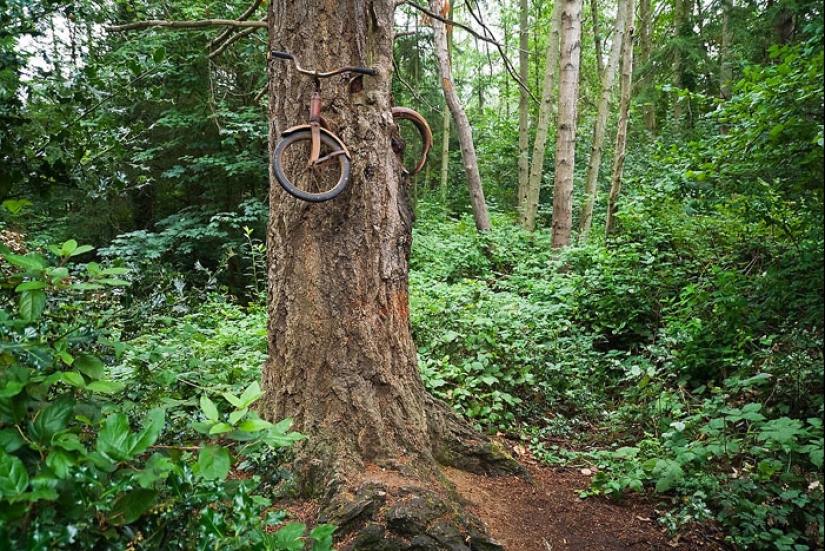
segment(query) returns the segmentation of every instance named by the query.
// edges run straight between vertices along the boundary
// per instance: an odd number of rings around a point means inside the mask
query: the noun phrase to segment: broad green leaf
[[[82,375],[73,371],[68,372],[64,372],[62,375],[62,380],[71,386],[82,389],[86,388],[86,384]]]
[[[168,474],[174,470],[175,466],[173,462],[167,457],[161,454],[155,453],[148,460],[143,470],[136,475],[139,484],[145,488],[151,488],[156,481],[166,478]]]
[[[124,460],[131,459],[130,450],[131,444],[130,440],[131,434],[129,428],[128,418],[123,413],[115,413],[109,415],[104,422],[103,426],[98,434],[96,449],[100,452],[116,460]]]
[[[105,366],[101,360],[95,356],[83,353],[76,356],[73,366],[87,376],[93,381],[103,379],[105,375]]]
[[[28,474],[22,461],[16,457],[0,452],[0,498],[12,498],[20,495],[28,488],[29,482]]]
[[[73,466],[75,462],[72,456],[62,449],[56,448],[49,453],[46,459],[46,463],[58,478],[63,479],[67,477],[69,473],[69,469]]]
[[[217,446],[207,446],[200,450],[198,458],[198,463],[200,467],[200,473],[206,480],[221,480],[225,479],[229,472],[231,465],[231,457],[229,451],[225,448]]]
[[[35,414],[35,418],[30,424],[30,435],[37,442],[43,445],[49,445],[53,437],[59,432],[65,430],[72,415],[75,403],[74,398],[68,393],[61,396],[43,409]]]
[[[77,240],[71,239],[62,244],[60,251],[60,256],[67,256],[77,249],[78,245]]]
[[[333,544],[332,535],[337,528],[335,525],[323,524],[317,526],[310,531],[309,536],[314,539],[313,551],[331,551]]]
[[[304,544],[302,538],[306,530],[306,525],[301,523],[292,523],[286,525],[275,533],[274,538],[276,549],[281,549],[289,551],[302,551]]]
[[[154,502],[158,492],[154,490],[142,488],[137,488],[121,496],[116,500],[108,517],[109,522],[115,525],[122,525],[129,524],[136,521]]]
[[[8,253],[4,255],[8,262],[16,266],[29,270],[41,270],[46,268],[49,265],[43,257],[35,253],[29,253],[25,256],[17,255],[12,253]]]
[[[215,422],[219,421],[219,413],[213,401],[205,394],[203,394],[200,399],[200,403],[201,409],[207,419]]]
[[[245,389],[240,398],[241,406],[237,409],[247,408],[253,403],[265,394],[265,392],[261,391],[259,384],[256,380]]]
[[[664,459],[659,459],[653,472],[653,476],[657,477],[656,490],[659,492],[665,492],[670,490],[684,478],[684,471],[680,464],[674,460]]]
[[[237,409],[243,409],[243,405],[241,400],[239,398],[228,392],[222,394],[225,399]]]
[[[7,453],[11,453],[22,447],[26,443],[19,431],[16,427],[10,427],[6,428],[0,429],[0,454],[4,451]]]
[[[33,321],[38,319],[44,310],[46,305],[46,294],[41,290],[29,290],[21,292],[19,303],[19,309],[21,317],[26,321]]]
[[[68,268],[64,267],[59,267],[54,269],[47,272],[48,276],[52,279],[52,284],[57,284],[67,279],[69,279],[70,275]]]
[[[212,426],[209,432],[210,435],[220,434],[232,431],[233,427],[225,422],[219,422]]]
[[[136,436],[131,444],[130,453],[134,455],[142,453],[155,443],[165,423],[165,410],[158,408],[148,412],[147,419],[144,429]]]
[[[233,411],[229,416],[229,424],[234,426],[241,419],[247,414],[248,410],[247,407],[239,410]]]
[[[43,289],[47,287],[46,283],[42,281],[29,281],[20,284],[15,288],[15,292],[21,292],[26,291]]]
[[[80,255],[91,251],[95,248],[89,245],[81,245],[76,248],[70,255],[72,257]]]
[[[272,423],[261,419],[247,419],[242,422],[238,425],[238,429],[247,432],[254,432],[269,429],[273,427]]]
[[[802,430],[803,422],[797,419],[791,419],[787,417],[775,419],[765,423],[757,437],[761,441],[774,441],[780,444],[785,444],[796,438]]]

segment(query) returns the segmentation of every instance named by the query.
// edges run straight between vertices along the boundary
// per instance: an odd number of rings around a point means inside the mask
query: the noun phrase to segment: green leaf
[[[267,421],[260,419],[247,419],[238,425],[238,429],[247,432],[255,432],[272,428],[274,425]]]
[[[41,290],[29,290],[21,292],[19,303],[19,309],[21,317],[26,321],[35,321],[40,317],[46,306],[46,294]]]
[[[85,381],[82,375],[76,372],[73,371],[69,372],[64,372],[62,375],[62,380],[71,386],[82,389],[86,387]]]
[[[89,391],[100,394],[114,394],[122,391],[125,386],[124,383],[117,381],[92,381],[86,385],[86,389]]]
[[[35,253],[30,253],[24,256],[8,253],[4,255],[8,262],[16,266],[29,270],[41,270],[46,268],[49,265],[43,257]]]
[[[210,435],[220,434],[228,432],[234,430],[232,426],[223,422],[219,422],[212,426],[209,432]]]
[[[206,394],[203,394],[200,399],[200,403],[201,409],[207,419],[215,422],[219,421],[219,413],[214,403]]]
[[[786,444],[797,437],[802,431],[802,421],[795,419],[791,419],[786,416],[781,418],[772,420],[765,423],[757,437],[761,441],[773,441],[782,444]]]
[[[62,449],[56,448],[50,452],[46,459],[46,463],[58,478],[63,479],[67,477],[69,473],[69,469],[74,465],[73,457]]]
[[[247,408],[242,408],[244,409],[237,410],[233,412],[229,415],[229,424],[234,426],[242,418],[247,414],[248,410]]]
[[[130,450],[130,434],[128,419],[123,413],[115,413],[109,415],[104,422],[103,426],[99,433],[96,445],[96,449],[100,452],[116,460],[124,460],[131,459]]]
[[[304,544],[302,538],[306,530],[306,525],[301,523],[292,523],[286,525],[274,534],[274,540],[276,549],[281,549],[289,551],[302,551]]]
[[[317,526],[310,531],[309,536],[315,540],[313,546],[313,551],[331,551],[333,544],[332,535],[338,527],[328,524],[323,524]]]
[[[15,427],[7,427],[9,428],[0,429],[0,452],[12,453],[21,447],[26,443],[19,430]]]
[[[73,250],[69,256],[72,257],[80,255],[94,250],[94,247],[93,247],[89,245],[82,245]]]
[[[147,420],[144,428],[134,439],[131,443],[130,453],[134,455],[142,453],[155,443],[165,423],[165,410],[158,408],[151,411],[147,414]]]
[[[71,239],[62,244],[59,253],[60,256],[70,256],[72,252],[76,250],[78,246],[77,240]]]
[[[670,490],[684,478],[684,471],[681,465],[676,461],[668,459],[659,459],[653,472],[653,476],[657,478],[656,488],[657,492],[665,492]]]
[[[36,290],[43,289],[47,287],[46,283],[42,281],[30,281],[19,284],[15,289],[15,292],[20,292],[32,290]]]
[[[74,398],[68,393],[63,395],[36,414],[34,419],[30,424],[30,435],[37,442],[43,445],[49,445],[53,437],[59,432],[65,430],[72,415],[75,403]]]
[[[238,409],[246,408],[256,401],[266,393],[261,390],[258,381],[253,381],[244,391],[240,398],[241,404],[242,404]]]
[[[166,478],[168,474],[174,470],[175,466],[173,462],[167,457],[161,454],[155,453],[148,460],[143,470],[136,475],[139,484],[144,488],[151,488],[156,481]]]
[[[12,498],[20,495],[26,490],[29,484],[29,478],[24,465],[21,460],[16,457],[0,452],[0,498]]]
[[[207,446],[200,450],[198,461],[200,468],[200,473],[206,480],[221,480],[225,479],[229,472],[231,465],[231,457],[229,451],[225,448],[217,446]]]
[[[116,500],[108,517],[109,522],[114,525],[125,525],[134,522],[153,504],[158,493],[157,491],[143,488],[137,488],[127,493],[122,495]]]
[[[105,366],[101,360],[95,356],[83,353],[76,356],[73,366],[87,376],[93,381],[103,379],[105,375]]]
[[[239,398],[228,392],[222,394],[225,399],[237,409],[243,409],[243,405],[241,400]]]

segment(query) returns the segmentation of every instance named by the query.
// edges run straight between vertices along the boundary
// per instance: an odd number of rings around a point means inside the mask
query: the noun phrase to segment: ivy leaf
[[[231,457],[227,449],[219,446],[207,446],[200,450],[198,460],[201,475],[208,480],[221,480],[225,479],[229,472],[231,465]]]

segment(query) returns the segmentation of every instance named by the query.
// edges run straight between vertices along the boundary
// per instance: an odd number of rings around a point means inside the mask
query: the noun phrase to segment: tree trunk
[[[332,129],[348,147],[353,161],[350,185],[335,199],[321,203],[305,203],[285,193],[272,176],[268,233],[268,357],[261,379],[266,393],[260,413],[269,419],[293,418],[295,429],[311,437],[295,446],[292,469],[299,494],[317,499],[321,507],[319,520],[339,525],[339,534],[352,542],[343,549],[420,549],[423,541],[432,548],[466,550],[466,542],[477,549],[497,549],[478,520],[463,510],[439,469],[439,464],[490,473],[522,470],[512,459],[501,456],[490,440],[474,432],[445,405],[428,396],[418,371],[408,312],[408,263],[413,215],[402,170],[389,142],[396,131],[391,114],[393,0],[308,1],[296,4],[278,0],[269,3],[269,48],[296,53],[305,67],[323,71],[346,64],[375,67],[378,75],[362,77],[363,89],[346,74],[322,81],[323,113]],[[306,120],[312,79],[297,74],[289,63],[270,60],[270,152],[284,129]]]
[[[673,72],[673,86],[676,91],[675,93],[673,107],[673,120],[674,126],[677,130],[681,128],[682,112],[682,102],[678,94],[684,86],[683,73],[683,55],[682,51],[683,47],[682,40],[685,34],[685,28],[687,24],[687,0],[674,0],[674,29],[677,42],[674,49]]]
[[[440,184],[440,190],[441,202],[445,212],[447,214],[449,164],[449,154],[452,116],[445,100],[445,104],[442,115],[442,138],[441,161]],[[448,64],[452,63],[453,42],[452,27],[447,27],[447,56]],[[447,16],[452,20],[453,14],[453,8],[451,5]]]
[[[545,71],[533,150],[526,201],[523,210],[520,214],[522,227],[531,232],[535,229],[538,210],[546,143],[553,116],[553,102],[555,95],[555,77],[559,63],[559,40],[562,10],[560,2],[554,2],[551,17],[551,26],[545,62]]]
[[[487,209],[474,146],[471,128],[466,114],[455,90],[451,67],[448,54],[446,24],[434,18],[433,23],[435,50],[438,61],[444,97],[456,126],[473,213],[477,230],[481,232],[491,230],[491,223]],[[430,5],[431,10],[435,12],[441,12],[441,0],[431,0]]]
[[[593,20],[592,29],[593,27],[593,34],[595,53],[597,65],[598,76],[602,79],[605,68],[603,56],[603,50],[598,5],[598,0],[590,0],[590,4],[591,16]],[[620,11],[621,7],[617,5],[617,10]]]
[[[640,52],[641,62],[643,66],[647,66],[650,60],[653,47],[652,38],[652,17],[651,0],[640,0],[639,13],[639,32]],[[655,106],[649,99],[644,105],[643,109],[644,125],[648,132],[655,133],[656,129],[656,117]],[[648,84],[644,87],[648,89],[652,87]]]
[[[578,99],[580,68],[582,0],[564,0],[563,5],[561,41],[560,51],[561,61],[559,96],[559,121],[557,134],[555,179],[551,243],[553,248],[567,247],[570,243],[572,230],[572,205],[574,178],[575,152],[575,142],[578,107]]]
[[[610,101],[617,68],[619,63],[625,30],[626,4],[625,0],[620,0],[618,4],[614,31],[611,46],[610,56],[604,69],[601,74],[601,95],[596,118],[594,124],[591,153],[585,180],[584,195],[579,220],[579,242],[585,242],[591,230],[593,211],[598,191],[598,179],[602,157],[607,122],[610,111]]]
[[[618,200],[621,192],[624,163],[626,152],[627,134],[632,85],[633,59],[634,9],[634,0],[627,0],[627,26],[622,47],[622,69],[620,81],[620,103],[618,127],[615,146],[613,167],[610,193],[607,208],[606,236],[614,235],[616,228],[616,213]]]
[[[523,85],[519,90],[519,118],[518,167],[518,211],[523,212],[526,205],[529,185],[529,130],[528,126],[530,106],[528,92],[525,88],[529,80],[529,61],[528,50],[529,46],[528,33],[528,0],[520,0],[519,9],[519,75]]]

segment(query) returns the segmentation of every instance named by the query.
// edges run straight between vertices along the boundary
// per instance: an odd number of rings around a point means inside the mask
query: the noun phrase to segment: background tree
[[[571,241],[575,153],[575,141],[578,112],[578,100],[581,47],[581,27],[582,5],[581,0],[564,0],[561,20],[560,75],[557,142],[556,140],[556,161],[552,227],[553,231],[552,247],[557,248],[567,246]]]

